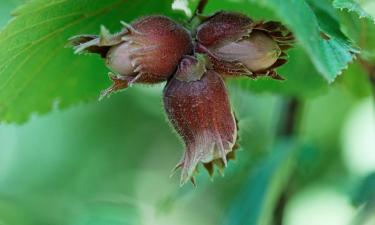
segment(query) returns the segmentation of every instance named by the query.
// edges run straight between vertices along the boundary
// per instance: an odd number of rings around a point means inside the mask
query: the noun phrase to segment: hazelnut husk
[[[220,12],[208,18],[197,28],[196,41],[197,39],[196,51],[207,54],[210,58],[215,70],[224,76],[240,76],[244,75],[252,78],[256,78],[260,76],[268,76],[275,79],[284,79],[274,70],[287,62],[285,50],[290,48],[294,40],[292,33],[285,28],[284,26],[277,22],[255,22],[244,15],[238,13]]]
[[[109,74],[114,84],[102,93],[102,97],[108,95],[117,90],[125,88],[134,83],[152,84],[166,81],[175,71],[183,55],[189,54],[194,50],[190,33],[180,25],[165,16],[149,16],[137,20],[130,24],[122,22],[124,28],[116,34],[110,34],[108,30],[102,26],[100,35],[81,35],[73,37],[69,40],[75,49],[75,53],[96,53],[105,58],[106,64],[113,72]]]
[[[181,185],[190,180],[194,181],[193,176],[199,163],[202,163],[212,176],[214,164],[222,169],[226,166],[228,159],[234,158],[234,151],[236,147],[237,133],[237,125],[229,100],[223,79],[213,70],[206,67],[205,57],[201,56],[196,57],[190,56],[184,56],[176,73],[165,87],[163,95],[164,107],[168,117],[176,131],[182,138],[186,147],[184,155],[181,161],[176,168],[182,168],[181,179]]]

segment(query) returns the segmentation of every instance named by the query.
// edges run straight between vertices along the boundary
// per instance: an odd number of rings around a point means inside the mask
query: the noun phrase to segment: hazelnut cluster
[[[246,16],[241,14],[228,12],[219,12],[211,16],[204,18],[201,22],[193,31],[189,31],[179,24],[164,16],[150,16],[139,19],[130,24],[122,22],[124,28],[119,32],[113,35],[102,25],[100,35],[79,35],[69,39],[76,53],[96,53],[105,59],[106,64],[111,71],[108,75],[113,82],[112,86],[102,92],[101,98],[137,83],[152,84],[167,81],[163,94],[163,100],[166,113],[174,128],[184,141],[186,148],[183,158],[175,168],[182,168],[181,185],[190,180],[194,183],[194,174],[198,164],[202,163],[212,176],[215,164],[221,170],[227,165],[227,161],[234,158],[234,152],[236,148],[238,126],[229,100],[224,81],[228,77],[247,76],[251,78],[256,78],[260,76],[268,76],[275,79],[283,79],[274,69],[286,63],[286,55],[284,51],[291,47],[293,40],[293,36],[284,26],[277,22],[255,22]]]

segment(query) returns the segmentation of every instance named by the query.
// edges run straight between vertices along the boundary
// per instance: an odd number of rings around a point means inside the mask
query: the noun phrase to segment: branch
[[[194,15],[198,15],[203,13],[204,9],[208,2],[208,0],[200,0],[200,1],[195,11]]]
[[[277,135],[280,138],[288,138],[293,137],[296,133],[297,124],[299,120],[299,112],[301,104],[299,100],[295,98],[291,98],[285,103],[283,111],[280,119],[278,132]],[[276,206],[274,210],[273,223],[275,225],[283,225],[283,219],[286,205],[289,199],[290,195],[290,188],[288,184],[282,192],[277,201]]]
[[[289,199],[288,187],[282,193],[279,198],[275,209],[274,211],[273,224],[276,225],[283,225],[283,220],[286,206]]]
[[[298,121],[298,113],[300,107],[300,103],[297,98],[292,98],[287,101],[284,106],[284,109],[282,113],[281,118],[279,123],[278,136],[283,137],[290,137],[294,135],[297,121]]]
[[[208,0],[200,0],[198,4],[196,9],[195,9],[194,13],[190,19],[189,22],[192,22],[198,15],[203,13],[204,9],[208,2]]]

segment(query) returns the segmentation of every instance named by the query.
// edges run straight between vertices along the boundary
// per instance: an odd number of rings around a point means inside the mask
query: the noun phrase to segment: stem
[[[195,11],[194,15],[197,15],[203,13],[204,9],[208,2],[208,0],[200,0],[200,1]]]
[[[287,203],[289,199],[288,188],[286,188],[282,193],[279,198],[275,209],[274,212],[274,219],[273,217],[274,223],[272,224],[277,225],[282,225],[283,223],[283,219],[286,206]]]
[[[203,13],[204,9],[208,2],[208,0],[200,0],[198,4],[196,9],[195,9],[194,13],[190,19],[189,22],[192,22],[198,15]]]
[[[299,100],[295,98],[290,98],[285,104],[281,117],[279,124],[279,127],[277,135],[280,138],[289,138],[293,137],[296,133],[297,124],[299,119],[300,104]],[[286,205],[289,199],[290,195],[290,187],[291,186],[287,185],[282,192],[279,197],[277,201],[276,206],[274,210],[273,225],[283,225],[283,219]]]
[[[300,102],[295,98],[290,98],[285,104],[284,108],[279,125],[278,136],[287,138],[293,136],[295,132],[299,108],[300,108]]]

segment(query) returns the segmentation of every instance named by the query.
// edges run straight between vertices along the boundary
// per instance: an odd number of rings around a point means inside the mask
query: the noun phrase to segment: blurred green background
[[[375,100],[365,72],[358,63],[353,63],[335,83],[330,85],[324,83],[308,60],[298,45],[290,53],[290,63],[280,71],[290,80],[284,86],[269,80],[253,80],[228,81],[228,87],[233,106],[239,120],[241,147],[236,160],[230,162],[223,177],[217,172],[212,181],[202,167],[197,178],[197,188],[189,184],[180,189],[177,175],[170,178],[171,171],[183,154],[183,145],[172,130],[164,114],[161,99],[162,85],[150,87],[138,86],[117,94],[101,102],[82,103],[70,108],[61,110],[57,100],[51,112],[45,115],[33,115],[29,121],[23,124],[0,124],[0,225],[210,225],[241,225],[270,224],[281,195],[285,195],[287,200],[283,220],[285,225],[326,225],[375,224]],[[277,132],[286,103],[296,96],[300,104],[296,126],[295,136],[287,138],[280,137]],[[294,83],[301,65],[309,72],[299,75],[309,84],[306,89]],[[17,4],[16,0],[8,9],[0,8],[0,27],[9,19],[9,11]],[[239,9],[240,5],[223,3],[220,7]],[[217,1],[208,6],[208,11],[218,10]],[[375,12],[375,3],[369,11]]]
[[[160,95],[161,88],[136,87],[98,103],[83,104],[67,110],[56,110],[45,116],[35,116],[25,125],[0,125],[0,220],[3,225],[46,224],[98,225],[137,224],[154,225],[181,224],[222,224],[230,214],[232,207],[246,208],[250,212],[261,212],[263,198],[267,198],[268,190],[264,190],[262,185],[274,176],[278,176],[285,165],[284,156],[273,158],[275,139],[275,131],[283,98],[267,94],[253,94],[241,91],[235,86],[230,92],[239,118],[241,130],[241,148],[236,161],[231,162],[223,177],[217,174],[212,182],[204,170],[200,172],[196,189],[189,184],[180,189],[177,176],[169,178],[170,171],[182,155],[183,146],[171,130],[162,111]],[[348,224],[358,212],[351,200],[357,186],[363,178],[375,171],[375,116],[373,98],[356,98],[337,85],[325,94],[304,101],[303,116],[299,126],[301,146],[297,158],[293,158],[293,173],[290,183],[293,194],[288,204],[285,219],[287,225]],[[243,196],[251,193],[252,197],[243,203]],[[316,218],[310,221],[305,218]],[[240,202],[236,205],[238,197]]]

